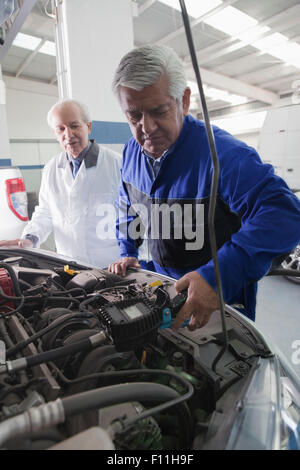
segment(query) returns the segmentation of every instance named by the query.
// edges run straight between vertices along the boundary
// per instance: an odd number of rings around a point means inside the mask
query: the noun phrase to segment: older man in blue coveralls
[[[135,49],[123,57],[115,73],[113,87],[129,123],[133,136],[126,144],[123,152],[122,181],[120,188],[120,213],[117,228],[121,258],[110,265],[110,271],[124,275],[128,267],[137,266],[137,240],[132,235],[132,224],[139,219],[147,230],[151,252],[156,271],[178,279],[176,286],[177,291],[188,290],[188,300],[177,316],[173,326],[177,328],[190,317],[190,328],[201,327],[207,323],[212,312],[218,308],[215,274],[207,228],[208,208],[210,197],[212,170],[209,146],[204,123],[189,116],[190,90],[187,85],[182,64],[173,50],[165,46],[149,45]],[[282,179],[275,175],[272,165],[263,164],[255,150],[223,130],[213,126],[214,136],[220,164],[220,175],[216,208],[215,229],[224,299],[229,304],[241,304],[246,315],[254,321],[255,315],[257,281],[268,272],[274,259],[280,255],[291,251],[297,244],[300,238],[300,211],[299,202]],[[154,218],[149,216],[154,206],[174,207],[174,203],[185,214],[185,205],[191,206],[193,216],[188,221],[194,234],[202,232],[203,242],[200,247],[193,243],[184,229],[178,237],[178,220],[176,216],[170,218],[171,228],[170,237],[163,237],[163,229],[152,226]],[[202,206],[202,217],[197,221],[197,210]],[[183,219],[182,224],[185,229],[188,222]],[[124,222],[128,229],[124,231]]]

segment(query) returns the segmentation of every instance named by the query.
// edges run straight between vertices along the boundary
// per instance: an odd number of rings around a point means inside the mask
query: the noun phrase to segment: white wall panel
[[[57,101],[57,97],[33,93],[26,91],[7,88],[7,105],[8,127],[9,139],[53,139],[53,132],[50,130],[46,121],[46,115],[51,106]]]
[[[61,147],[60,146],[57,142],[52,142],[54,143],[38,143],[39,154],[40,158],[40,163],[41,165],[45,165],[53,156],[57,154],[61,151]]]
[[[31,143],[10,143],[11,151],[12,166],[36,165],[40,165],[39,150],[37,144]]]

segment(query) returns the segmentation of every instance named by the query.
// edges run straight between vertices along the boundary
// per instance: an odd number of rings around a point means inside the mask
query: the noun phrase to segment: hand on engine
[[[27,239],[15,239],[13,240],[1,240],[0,243],[0,247],[11,246],[17,246],[23,248],[28,248],[33,246],[31,245],[33,245],[31,241]]]
[[[132,267],[137,268],[141,268],[140,264],[138,262],[137,258],[133,257],[125,257],[121,258],[117,261],[109,265],[109,271],[116,274],[123,276],[125,276],[127,268]]]
[[[177,330],[186,320],[190,318],[188,328],[192,330],[203,327],[208,322],[213,311],[219,308],[219,303],[217,295],[213,288],[195,271],[194,271],[187,274],[178,280],[175,285],[176,291],[180,292],[187,289],[188,293],[187,301],[186,302],[177,315],[172,326],[172,329]]]

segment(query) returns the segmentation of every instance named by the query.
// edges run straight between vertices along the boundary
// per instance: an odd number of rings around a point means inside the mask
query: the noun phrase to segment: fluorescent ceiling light
[[[205,95],[210,98],[214,100],[217,100],[228,101],[229,95],[228,91],[217,89],[215,88],[205,87]]]
[[[198,18],[206,13],[211,10],[223,3],[222,0],[185,0],[187,11],[189,15],[195,18]],[[160,0],[160,2],[165,4],[181,12],[180,4],[178,0]]]
[[[211,87],[209,87],[204,83],[203,88],[206,96],[214,100],[221,100],[229,103],[233,105],[243,104],[249,101],[247,98],[243,96],[235,94],[232,94],[225,90],[218,89]],[[199,94],[197,83],[194,81],[188,81],[187,83],[191,90],[191,103],[195,103]]]
[[[49,55],[56,56],[56,47],[54,42],[50,41],[46,41],[43,45],[39,50],[40,53],[48,54]]]
[[[12,44],[13,45],[19,47],[20,47],[31,50],[35,50],[40,43],[41,39],[37,37],[21,33],[18,33]]]
[[[296,43],[291,43],[286,36],[279,33],[275,33],[265,38],[255,42],[252,45],[264,53],[267,53],[279,59],[284,62],[288,65],[292,65],[300,69],[300,45]]]
[[[249,45],[249,44],[253,45],[253,42],[259,40],[256,38],[271,30],[271,28],[267,26],[256,26],[258,27],[250,28],[250,30],[246,30],[246,31],[238,34],[238,39],[240,39],[245,45]]]
[[[279,33],[275,33],[268,36],[252,43],[252,46],[255,47],[265,53],[269,53],[271,51],[281,43],[288,41],[287,37]]]
[[[229,97],[230,101],[232,105],[237,105],[244,104],[248,102],[248,100],[247,98],[240,95],[232,94],[230,94]]]
[[[218,89],[204,85],[204,87],[205,95],[213,100],[221,100],[225,102],[227,102],[233,105],[243,104],[249,101],[248,100],[247,98],[243,96],[235,94],[232,94],[227,91]]]
[[[266,116],[267,111],[258,112],[245,115],[241,115],[233,116],[229,118],[218,119],[216,120],[212,120],[212,124],[224,129],[233,134],[236,134],[256,129],[260,129],[262,126]]]
[[[248,15],[233,7],[229,6],[220,11],[204,21],[207,24],[232,36],[236,35],[244,30],[257,25],[258,21]]]
[[[298,68],[300,68],[300,45],[296,43],[291,43],[289,42],[287,43],[277,47],[275,52],[271,54],[274,55],[279,58],[285,62],[289,65],[292,65]]]

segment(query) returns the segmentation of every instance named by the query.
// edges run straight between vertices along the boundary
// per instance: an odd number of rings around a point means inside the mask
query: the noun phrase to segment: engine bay
[[[271,354],[261,338],[254,334],[238,312],[232,309],[226,313],[228,347],[224,350],[224,335],[219,311],[214,312],[208,325],[192,332],[186,326],[174,332],[170,327],[173,319],[186,298],[174,290],[175,280],[147,271],[132,269],[124,278],[103,270],[72,263],[68,265],[61,259],[19,249],[20,250],[0,250],[0,449],[82,449],[86,448],[126,450],[162,450],[222,448],[226,445],[230,424],[238,412],[237,405],[259,357]]]

